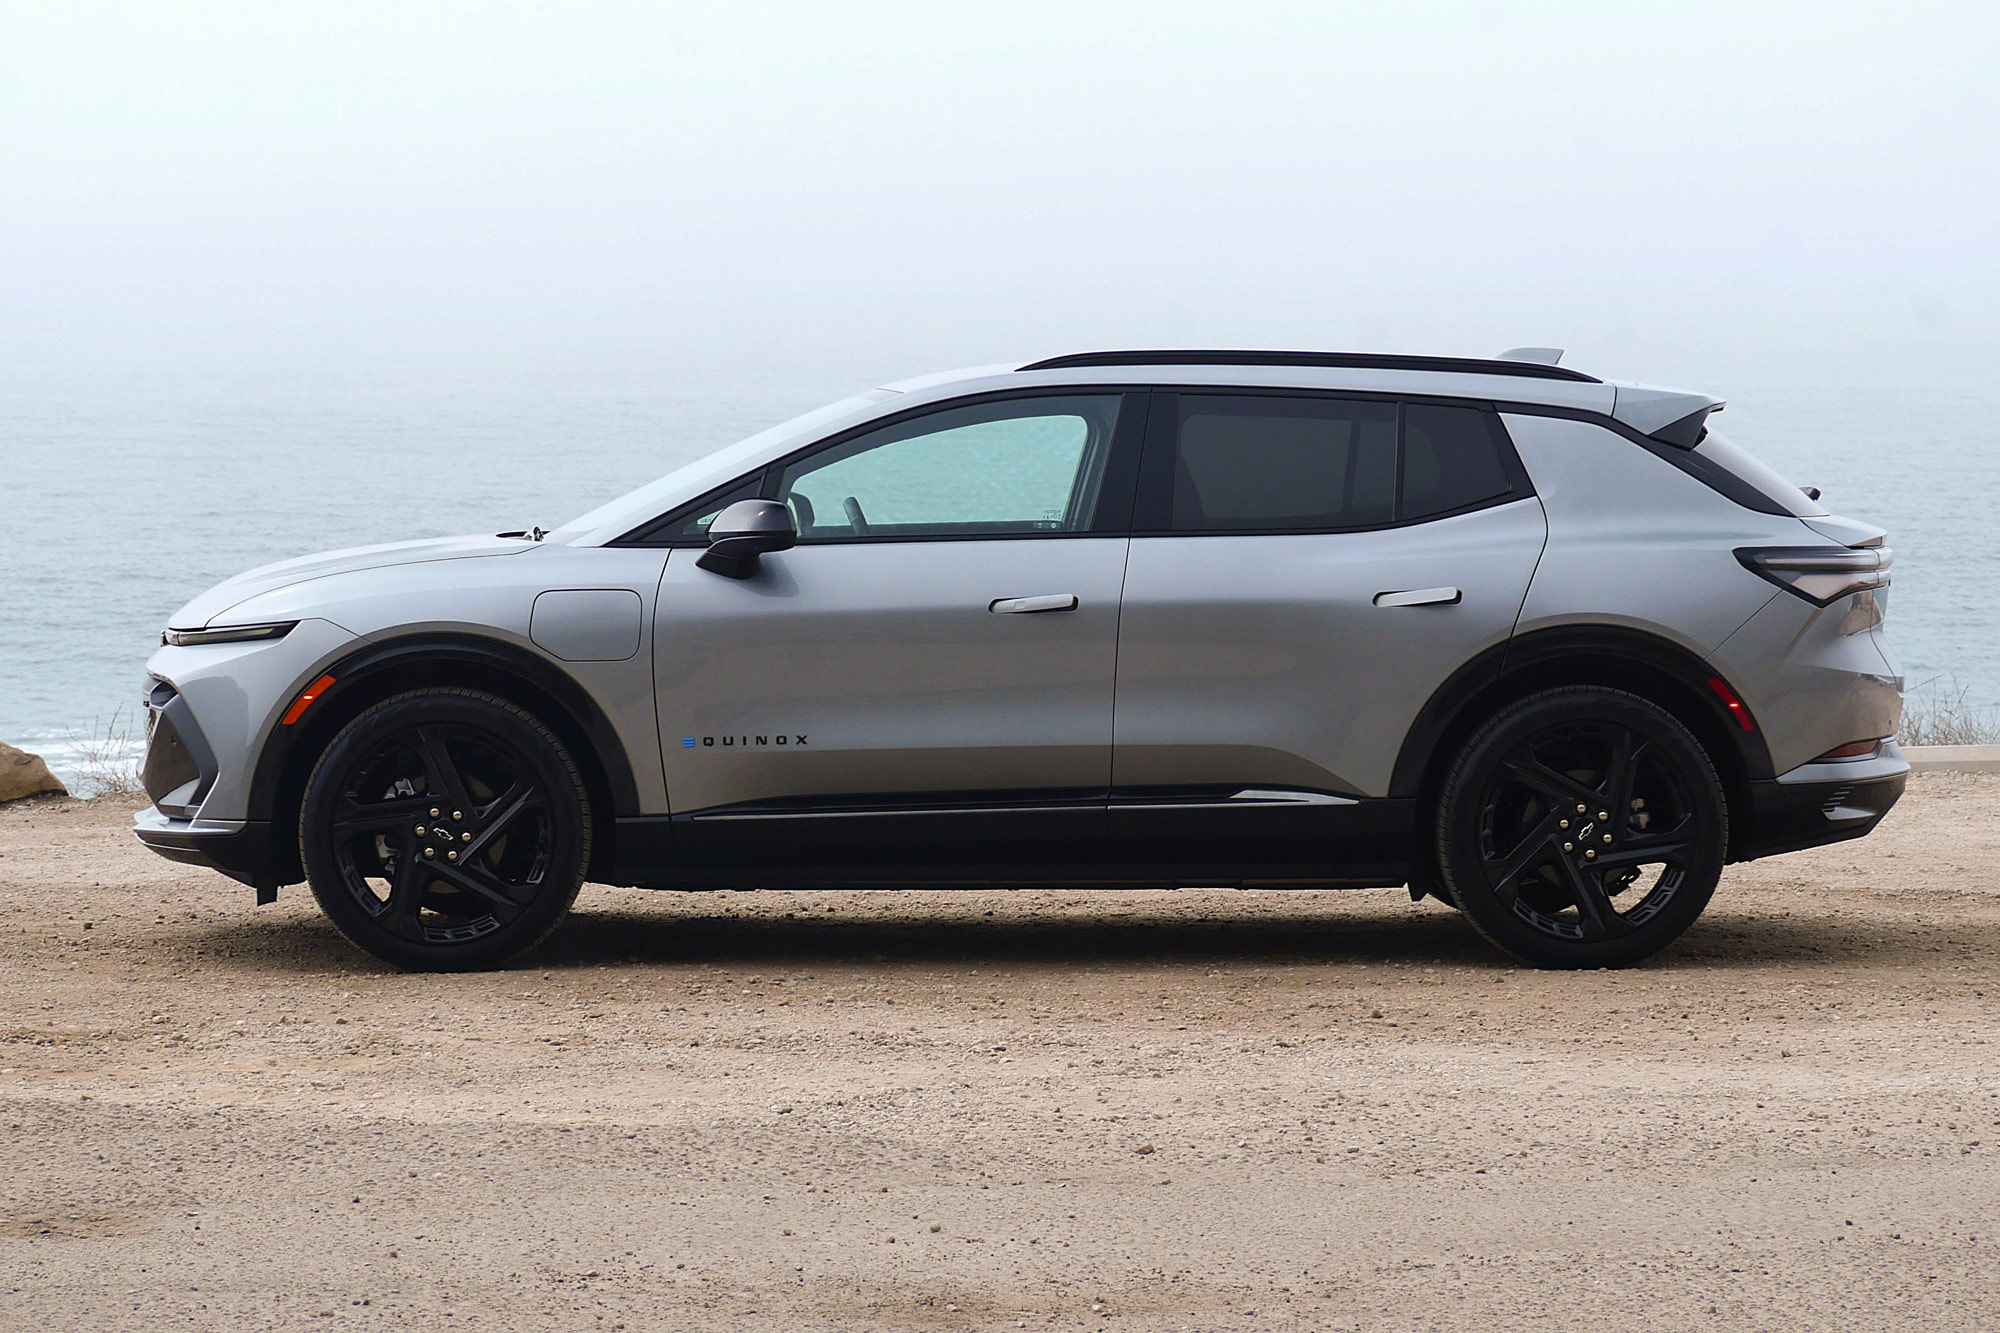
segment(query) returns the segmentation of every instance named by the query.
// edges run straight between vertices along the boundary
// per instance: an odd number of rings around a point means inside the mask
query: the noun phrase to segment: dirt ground
[[[233,882],[153,858],[129,837],[129,803],[42,800],[0,808],[0,1325],[11,1328],[987,1329],[1993,1328],[2000,1325],[2000,977],[2000,775],[1921,775],[1883,829],[1866,841],[1732,869],[1706,919],[1668,954],[1629,972],[1536,974],[1496,956],[1448,909],[1397,892],[669,894],[592,888],[546,951],[510,971],[451,977],[397,974],[345,945],[297,888],[262,910]]]

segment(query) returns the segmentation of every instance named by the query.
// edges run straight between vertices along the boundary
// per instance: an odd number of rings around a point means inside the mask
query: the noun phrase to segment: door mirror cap
[[[709,526],[707,550],[696,560],[699,567],[726,577],[746,580],[757,572],[761,555],[791,548],[797,541],[797,529],[790,509],[782,502],[764,499],[749,499],[736,502],[723,510]]]

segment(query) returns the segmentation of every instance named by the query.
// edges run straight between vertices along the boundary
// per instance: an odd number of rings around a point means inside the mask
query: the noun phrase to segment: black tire
[[[1505,708],[1469,738],[1446,777],[1437,807],[1436,842],[1441,879],[1459,909],[1488,940],[1522,960],[1546,969],[1622,966],[1644,959],[1677,939],[1700,916],[1718,884],[1727,844],[1727,807],[1713,764],[1697,740],[1672,716],[1639,696],[1603,687],[1569,687],[1534,694]]]
[[[460,970],[491,966],[540,943],[560,924],[580,890],[592,846],[591,810],[579,769],[558,737],[532,714],[497,696],[468,689],[428,688],[402,693],[368,708],[341,730],[320,758],[307,784],[300,825],[300,854],[313,892],[327,916],[355,944],[385,961],[418,970]]]

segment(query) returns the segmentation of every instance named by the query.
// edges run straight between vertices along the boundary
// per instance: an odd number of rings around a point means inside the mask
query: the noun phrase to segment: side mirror
[[[708,535],[709,546],[697,560],[698,567],[729,578],[746,579],[756,574],[761,554],[791,549],[797,539],[797,531],[791,511],[783,502],[761,499],[737,501],[722,511],[711,524]]]

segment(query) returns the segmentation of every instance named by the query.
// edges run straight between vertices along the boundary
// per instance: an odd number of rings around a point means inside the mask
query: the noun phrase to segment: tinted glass
[[[1702,458],[1719,466],[1790,514],[1802,517],[1824,516],[1828,510],[1763,462],[1711,429],[1694,452]]]
[[[1497,418],[1481,409],[1411,404],[1404,408],[1404,460],[1400,518],[1407,520],[1458,510],[1503,496],[1513,489]]]
[[[1121,400],[1109,394],[1007,400],[945,410],[878,430],[821,451],[786,468],[778,494],[793,507],[803,541],[883,537],[909,538],[1053,534],[1088,530]]]
[[[1394,516],[1397,414],[1392,404],[1299,398],[1179,395],[1176,459],[1172,491],[1171,528],[1177,531],[1252,531],[1362,526],[1390,521]]]

